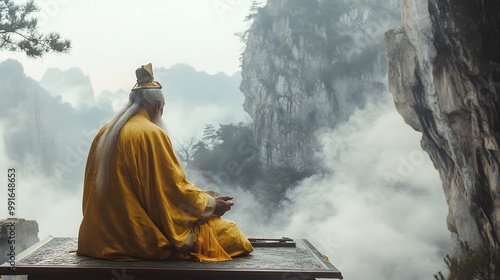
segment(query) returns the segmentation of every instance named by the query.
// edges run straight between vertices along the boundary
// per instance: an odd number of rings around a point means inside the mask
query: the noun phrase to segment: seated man
[[[174,153],[170,139],[164,131],[161,119],[165,102],[160,83],[154,81],[151,63],[136,70],[137,82],[130,93],[128,104],[107,124],[97,134],[90,149],[85,172],[83,198],[83,219],[80,227],[78,241],[78,254],[98,258],[125,260],[135,260],[198,259],[202,261],[220,261],[229,260],[233,257],[250,253],[253,249],[251,244],[234,223],[220,218],[233,204],[230,197],[222,197],[214,198],[186,180],[183,169]]]

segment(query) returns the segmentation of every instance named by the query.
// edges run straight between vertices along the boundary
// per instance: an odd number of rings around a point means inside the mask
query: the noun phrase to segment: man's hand
[[[233,197],[225,196],[221,197],[217,197],[216,200],[216,205],[213,214],[219,216],[219,217],[225,214],[225,212],[229,211],[234,204],[231,200],[233,199]]]

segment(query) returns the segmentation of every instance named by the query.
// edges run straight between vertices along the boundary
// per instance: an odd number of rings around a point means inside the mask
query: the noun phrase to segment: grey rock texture
[[[333,0],[325,1],[269,0],[266,6],[256,9],[251,27],[244,35],[246,48],[242,56],[242,82],[240,88],[245,96],[244,109],[252,116],[254,136],[260,148],[261,158],[268,166],[291,165],[301,170],[316,169],[318,164],[315,154],[318,150],[318,144],[315,139],[315,132],[322,128],[332,128],[349,118],[355,108],[363,107],[368,97],[380,95],[386,88],[386,55],[383,32],[393,26],[400,26],[399,4],[395,1],[351,1]]]
[[[0,263],[3,263],[9,260],[10,248],[12,245],[15,249],[15,262],[19,261],[17,260],[20,253],[36,243],[40,241],[38,235],[39,229],[38,224],[35,220],[15,219],[5,219],[0,221]]]
[[[459,242],[466,241],[474,248],[487,240],[498,246],[500,234],[500,180],[499,165],[500,113],[500,1],[462,0],[402,0],[401,5],[403,28],[387,32],[386,37],[389,59],[389,84],[397,109],[410,126],[423,133],[421,144],[424,150],[428,152],[443,181],[443,187],[449,207],[448,227],[452,234],[451,254],[460,254]]]

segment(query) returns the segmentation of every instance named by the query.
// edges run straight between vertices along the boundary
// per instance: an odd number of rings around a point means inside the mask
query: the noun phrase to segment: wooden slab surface
[[[15,271],[9,270],[10,264],[6,263],[0,266],[0,275],[14,274],[19,275],[30,275],[29,280],[44,279],[114,279],[118,280],[125,279],[129,280],[150,279],[277,279],[281,280],[327,278],[342,279],[341,272],[336,268],[305,239],[293,239],[297,247],[258,247],[248,256],[235,258],[231,261],[212,263],[205,263],[194,261],[129,261],[125,262],[94,259],[77,255],[71,251],[77,247],[77,238],[59,238],[50,237],[41,241],[17,256]]]

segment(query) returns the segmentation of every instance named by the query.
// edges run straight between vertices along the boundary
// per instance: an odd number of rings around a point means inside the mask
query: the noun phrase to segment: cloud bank
[[[355,112],[347,122],[333,130],[318,133],[324,147],[319,151],[328,172],[305,179],[301,185],[287,193],[288,202],[275,210],[279,213],[265,213],[266,207],[242,191],[229,187],[222,188],[222,192],[235,195],[234,213],[228,213],[227,217],[236,220],[246,234],[250,236],[307,238],[340,269],[346,279],[369,279],[376,280],[399,279],[431,279],[433,274],[445,268],[442,260],[449,245],[449,233],[446,228],[447,207],[439,176],[428,156],[420,147],[419,142],[421,135],[407,126],[395,109],[388,93],[380,102],[370,103],[365,109]]]

